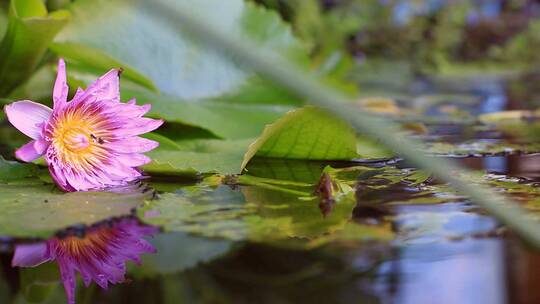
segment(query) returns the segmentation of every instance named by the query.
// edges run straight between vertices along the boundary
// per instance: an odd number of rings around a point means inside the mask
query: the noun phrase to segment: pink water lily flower
[[[146,253],[156,253],[156,249],[142,237],[157,233],[158,229],[150,226],[143,226],[131,219],[125,219],[112,227],[102,226],[89,229],[84,237],[69,236],[64,238],[53,238],[43,242],[32,244],[21,244],[16,246],[11,266],[24,267],[35,267],[46,262],[55,261],[58,265],[69,304],[75,304],[76,272],[80,272],[83,282],[87,287],[93,280],[102,288],[107,289],[109,283],[115,284],[124,282],[126,270],[125,261],[130,260],[140,265],[140,255]]]
[[[30,162],[44,155],[52,177],[59,187],[66,191],[83,191],[123,185],[140,178],[143,174],[136,168],[152,161],[143,154],[157,147],[159,143],[137,136],[157,129],[164,121],[141,117],[150,110],[150,105],[136,105],[134,99],[124,103],[120,102],[119,81],[120,69],[114,69],[99,78],[85,90],[79,88],[70,102],[67,101],[68,90],[64,60],[60,59],[58,65],[58,72],[53,91],[53,110],[42,104],[26,100],[18,101],[4,107],[4,109],[10,123],[33,140],[18,149],[15,154],[19,160]]]

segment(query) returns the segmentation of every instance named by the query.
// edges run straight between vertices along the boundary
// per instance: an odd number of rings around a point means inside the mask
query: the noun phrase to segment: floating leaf
[[[246,172],[248,175],[275,180],[289,181],[307,183],[314,185],[317,183],[325,167],[327,166],[328,162],[305,161],[301,160],[287,159],[255,158],[250,162]]]
[[[147,195],[138,191],[127,194],[123,194],[107,192],[85,192],[59,193],[55,191],[52,184],[45,185],[29,184],[10,185],[0,184],[0,205],[3,211],[0,217],[0,235],[4,236],[32,238],[36,237],[45,238],[52,236],[55,232],[68,226],[83,224],[89,225],[111,217],[129,215],[134,208],[142,204]]]
[[[145,171],[163,174],[183,174],[190,175],[204,173],[239,174],[241,161],[244,153],[251,140],[189,140],[176,144],[176,149],[170,145],[156,149],[148,154],[152,159],[151,163],[143,167]]]

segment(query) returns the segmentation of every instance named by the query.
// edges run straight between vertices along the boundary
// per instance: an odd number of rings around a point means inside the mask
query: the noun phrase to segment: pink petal
[[[125,103],[119,103],[109,102],[105,103],[107,108],[103,113],[109,114],[113,114],[118,117],[122,117],[135,118],[141,117],[145,114],[151,109],[151,105],[147,104],[139,106],[135,104],[133,99]]]
[[[33,139],[37,139],[41,138],[41,125],[51,117],[52,110],[46,106],[41,104],[26,100],[22,101],[18,101],[5,106],[4,109],[10,123],[23,133]]]
[[[125,165],[113,158],[109,159],[110,163],[104,170],[111,176],[115,178],[115,180],[124,181],[131,181],[141,176],[140,172],[133,168]]]
[[[106,144],[107,148],[120,153],[141,153],[150,151],[154,149],[159,146],[158,142],[140,137],[130,137],[130,138],[113,141]]]
[[[58,66],[58,71],[56,80],[54,86],[53,93],[54,109],[60,108],[67,103],[68,91],[69,90],[67,84],[65,63],[63,59],[59,59]]]
[[[69,304],[75,304],[75,297],[76,279],[75,270],[71,267],[69,259],[63,258],[57,260],[60,271],[61,276],[66,294],[67,298]]]
[[[137,119],[132,119],[127,122],[122,124],[122,128],[114,131],[115,135],[121,137],[127,137],[139,135],[147,133],[152,131],[158,128],[163,124],[164,120],[158,120],[147,118],[135,118]]]
[[[76,91],[75,96],[74,94],[73,100],[76,100],[81,98],[81,96],[83,96],[85,92],[82,88],[79,87]]]
[[[58,186],[63,190],[69,192],[74,190],[69,184],[68,186],[67,180],[62,170],[61,171],[53,161],[46,158],[47,164],[48,162],[49,171],[52,177]]]
[[[43,263],[50,261],[51,259],[47,254],[47,246],[45,242],[30,244],[22,244],[16,246],[14,255],[12,259],[12,266],[25,267],[35,267]]]
[[[118,161],[122,163],[124,165],[131,167],[138,167],[147,164],[151,162],[150,158],[142,154],[138,154],[132,153],[134,154],[121,154],[117,155],[118,159]]]
[[[119,69],[112,69],[104,75],[99,78],[86,89],[83,96],[86,97],[93,95],[97,97],[97,100],[110,100],[116,102],[120,102],[119,79]]]
[[[74,191],[86,191],[91,190],[99,186],[88,181],[85,177],[86,175],[83,173],[78,174],[78,172],[74,173],[65,172],[64,176],[65,176],[68,184],[76,190]]]
[[[43,140],[32,140],[18,149],[15,153],[16,158],[22,161],[30,162],[42,156],[45,152],[49,145],[47,141]]]

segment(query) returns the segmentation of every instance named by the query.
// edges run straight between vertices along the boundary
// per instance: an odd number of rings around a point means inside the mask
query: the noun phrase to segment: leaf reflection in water
[[[142,237],[154,234],[159,230],[155,227],[141,225],[134,219],[123,219],[112,225],[104,224],[88,228],[83,237],[72,235],[61,237],[54,237],[43,242],[30,244],[20,244],[16,246],[11,266],[26,267],[35,267],[45,262],[56,261],[58,265],[69,304],[75,304],[76,272],[79,272],[86,287],[94,280],[100,287],[107,289],[109,283],[115,284],[125,281],[126,266],[125,261],[130,260],[140,265],[140,255],[147,253],[155,253],[156,249]]]

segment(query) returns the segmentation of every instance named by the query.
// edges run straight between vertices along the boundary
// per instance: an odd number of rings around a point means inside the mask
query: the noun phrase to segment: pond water
[[[257,159],[250,166],[246,177],[200,178],[198,182],[180,177],[155,177],[143,185],[146,203],[139,204],[140,198],[132,198],[139,207],[131,216],[140,220],[129,220],[130,202],[118,201],[116,218],[89,228],[79,225],[56,234],[55,242],[65,241],[66,251],[76,251],[84,240],[92,240],[96,249],[89,254],[96,264],[86,266],[82,260],[71,263],[94,273],[98,280],[108,273],[91,267],[122,268],[123,261],[141,256],[140,266],[128,262],[127,281],[110,284],[105,291],[93,283],[85,288],[81,280],[75,282],[77,303],[506,303],[540,303],[540,289],[535,288],[540,277],[540,256],[490,216],[449,188],[403,162],[392,161],[366,164],[304,162]],[[534,213],[538,207],[538,183],[540,179],[540,155],[531,153],[522,154],[507,150],[467,157],[463,150],[475,149],[463,146],[449,154],[466,167],[489,174],[462,177],[477,183],[487,183],[521,202]],[[15,250],[22,254],[22,246],[44,244],[20,235],[5,235],[1,248],[0,303],[64,303],[65,295],[57,265],[65,252],[54,251],[55,261],[28,268],[11,267]],[[477,86],[466,92],[480,101],[463,106],[467,112],[475,114],[535,106],[518,102],[499,84]],[[477,142],[507,142],[498,132],[467,131],[468,126],[428,123],[429,141],[455,143],[471,140]],[[74,195],[60,203],[43,196],[43,203],[50,204],[50,213],[25,219],[46,222],[55,220],[55,214],[63,212],[69,217],[69,202],[82,199]],[[92,209],[76,211],[84,213],[86,225],[99,218],[99,211]],[[116,245],[113,259],[99,247],[104,241]],[[4,144],[0,151],[6,157],[13,148]],[[141,221],[156,228],[144,231]],[[425,113],[437,115],[435,107]]]

